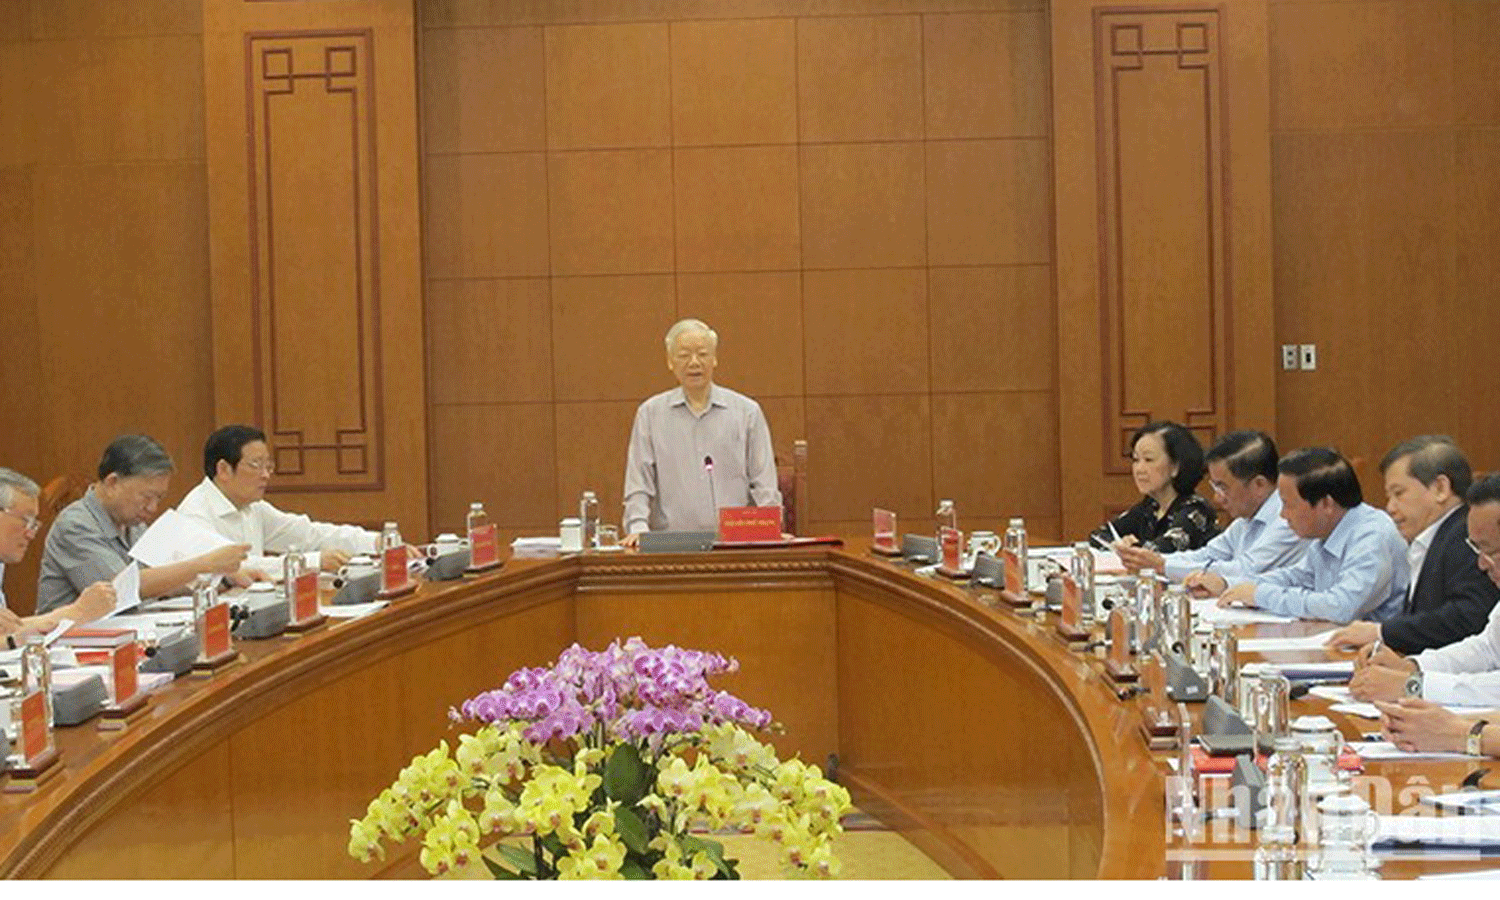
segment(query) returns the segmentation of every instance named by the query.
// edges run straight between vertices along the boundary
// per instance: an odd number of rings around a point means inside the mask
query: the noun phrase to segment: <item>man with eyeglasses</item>
[[[1223,436],[1204,456],[1217,503],[1235,519],[1227,528],[1201,548],[1162,555],[1142,547],[1122,547],[1119,551],[1122,562],[1132,572],[1148,567],[1184,583],[1196,597],[1218,596],[1229,586],[1272,570],[1296,564],[1310,542],[1294,533],[1281,515],[1282,505],[1277,489],[1278,451],[1271,437],[1260,431],[1238,431]]]
[[[755,506],[781,506],[770,431],[760,406],[755,400],[713,383],[718,336],[699,319],[683,319],[670,327],[665,338],[668,366],[680,386],[647,399],[637,410],[630,439],[624,482],[624,546],[635,546],[642,531],[713,531],[718,527],[718,507]]]
[[[20,563],[39,528],[38,487],[34,481],[8,468],[0,468],[0,634],[11,635],[20,632],[47,632],[64,618],[80,624],[102,617],[112,611],[116,601],[114,588],[107,582],[98,582],[86,588],[75,601],[47,613],[23,618],[10,610],[3,592],[4,565]]]
[[[1492,608],[1500,601],[1500,590],[1477,566],[1474,552],[1467,547],[1467,511],[1462,498],[1473,482],[1470,464],[1460,449],[1446,436],[1424,435],[1397,444],[1381,462],[1387,498],[1386,509],[1408,546],[1411,583],[1402,613],[1383,622],[1355,622],[1340,629],[1327,641],[1331,646],[1357,648],[1379,641],[1402,655],[1445,646],[1481,631]]]
[[[283,512],[263,499],[275,469],[265,432],[248,425],[228,425],[217,430],[207,439],[204,449],[204,480],[187,494],[177,508],[178,512],[201,522],[225,538],[251,546],[244,572],[262,580],[273,580],[281,568],[268,554],[282,554],[295,547],[309,555],[311,565],[334,572],[354,554],[376,554],[380,534],[355,526],[315,522],[305,515]]]
[[[1438,704],[1500,706],[1500,603],[1490,610],[1484,630],[1443,647],[1406,657],[1377,642],[1363,649],[1356,658],[1356,671],[1350,690],[1360,699],[1382,701],[1418,698]],[[1496,585],[1500,587],[1500,474],[1493,474],[1477,480],[1466,494],[1468,537],[1465,544],[1476,554],[1478,568]],[[1423,712],[1423,717],[1453,725],[1442,717]],[[1415,713],[1400,712],[1403,719]],[[1426,709],[1418,704],[1410,709]]]

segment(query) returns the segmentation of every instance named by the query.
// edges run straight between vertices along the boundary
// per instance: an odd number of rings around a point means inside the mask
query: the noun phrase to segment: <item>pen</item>
[[[1116,543],[1120,543],[1123,539],[1113,525],[1111,520],[1107,525]]]
[[[1105,552],[1113,552],[1113,548],[1107,544],[1100,538],[1096,535],[1091,535],[1091,540]]]

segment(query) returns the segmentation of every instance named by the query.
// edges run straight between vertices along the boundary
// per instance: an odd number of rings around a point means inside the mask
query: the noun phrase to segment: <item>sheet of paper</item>
[[[388,601],[378,600],[360,604],[332,605],[320,606],[321,612],[330,619],[357,619],[371,614],[386,606]]]
[[[1335,629],[1329,629],[1318,633],[1297,637],[1256,638],[1239,641],[1239,652],[1254,652],[1258,653],[1300,651],[1323,651],[1329,636]]]
[[[132,562],[113,579],[113,586],[116,592],[117,600],[114,609],[115,614],[137,607],[141,604],[140,591],[140,568],[138,562]]]
[[[77,659],[73,647],[51,647],[48,652],[51,664],[54,670],[72,668],[77,666]],[[7,674],[13,674],[19,678],[21,662],[21,650],[8,651],[0,651],[0,667],[8,670]]]
[[[57,624],[43,639],[44,645],[50,647],[60,636],[71,628],[75,623],[70,619],[65,618],[60,620]]]
[[[1355,742],[1350,745],[1361,758],[1369,760],[1407,760],[1430,759],[1468,759],[1467,754],[1455,752],[1409,752],[1401,750],[1389,741],[1369,741],[1367,742]]]
[[[130,556],[148,566],[162,566],[198,556],[232,543],[200,523],[169,508],[158,517],[130,550]]]
[[[1202,621],[1214,624],[1232,624],[1236,625],[1255,624],[1282,624],[1292,622],[1296,619],[1256,609],[1234,607],[1220,608],[1214,598],[1192,600],[1192,607],[1195,617]]]
[[[1290,679],[1349,679],[1353,677],[1354,665],[1353,660],[1334,660],[1332,661],[1318,661],[1283,663],[1269,663]]]
[[[1486,869],[1466,872],[1418,875],[1416,880],[1487,880],[1500,879],[1500,869]]]
[[[1478,815],[1450,816],[1391,816],[1379,815],[1375,841],[1382,844],[1401,843],[1447,846],[1500,846],[1500,816]]]
[[[1420,802],[1442,809],[1453,809],[1479,813],[1491,813],[1500,812],[1500,791],[1494,790],[1470,789],[1432,795],[1424,795],[1419,798]]]

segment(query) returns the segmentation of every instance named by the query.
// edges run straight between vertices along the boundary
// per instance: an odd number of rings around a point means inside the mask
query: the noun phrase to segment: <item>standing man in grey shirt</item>
[[[129,551],[142,534],[168,489],[174,467],[169,454],[153,439],[144,435],[119,436],[106,449],[97,470],[98,479],[84,496],[59,512],[45,542],[38,588],[37,611],[42,614],[73,602],[85,588],[97,581],[110,581],[130,563]],[[202,574],[236,575],[250,547],[246,544],[231,544],[192,558],[162,566],[142,568],[139,589],[142,599],[177,592]]]
[[[666,333],[667,364],[680,386],[652,397],[639,406],[630,438],[624,484],[624,545],[635,546],[640,533],[648,530],[709,531],[717,529],[719,507],[781,505],[769,427],[759,404],[746,396],[713,383],[718,337],[708,325],[697,319],[681,319]]]

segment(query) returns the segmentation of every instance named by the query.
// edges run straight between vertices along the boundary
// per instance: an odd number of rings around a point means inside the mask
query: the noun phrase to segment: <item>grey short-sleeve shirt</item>
[[[129,549],[146,529],[145,525],[131,526],[122,533],[110,517],[91,486],[83,497],[68,506],[59,513],[47,536],[38,585],[37,613],[47,613],[74,601],[85,588],[98,581],[110,581],[130,563]]]

